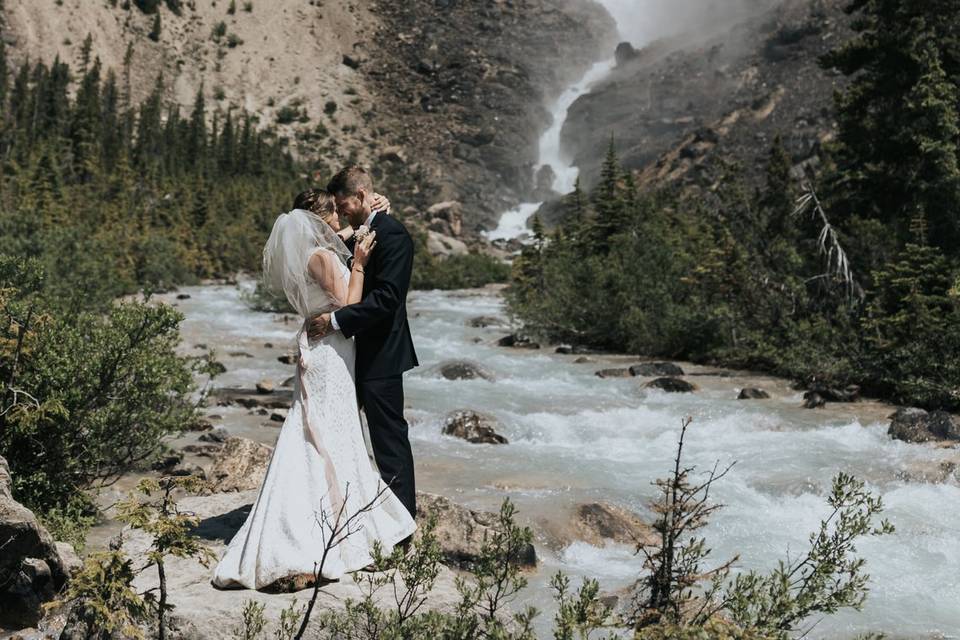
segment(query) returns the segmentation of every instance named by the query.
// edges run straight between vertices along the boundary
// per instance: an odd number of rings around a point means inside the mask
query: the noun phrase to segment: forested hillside
[[[960,9],[952,2],[906,3],[893,0],[858,0],[846,10],[853,35],[820,58],[821,74],[841,74],[851,82],[833,104],[823,103],[839,124],[836,140],[821,148],[821,165],[798,164],[782,142],[794,129],[774,130],[757,167],[739,165],[730,145],[713,148],[709,189],[689,189],[690,180],[644,181],[644,169],[622,170],[612,141],[596,188],[588,195],[579,190],[568,197],[558,213],[564,221],[551,234],[537,226],[536,241],[515,265],[510,307],[534,331],[559,341],[771,371],[794,378],[815,389],[840,389],[856,383],[866,392],[902,403],[953,409],[960,407],[960,241],[960,127]]]

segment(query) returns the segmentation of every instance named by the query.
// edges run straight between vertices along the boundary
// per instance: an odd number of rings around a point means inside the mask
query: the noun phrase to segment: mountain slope
[[[209,105],[256,114],[262,128],[274,128],[302,158],[319,158],[318,180],[347,161],[372,165],[399,204],[418,214],[438,200],[461,200],[468,233],[495,222],[498,213],[520,199],[530,182],[537,132],[546,126],[547,114],[541,105],[610,45],[614,23],[592,0],[486,0],[478,2],[451,0],[413,0],[401,3],[376,0],[349,3],[299,0],[203,1],[183,2],[179,16],[162,3],[159,8],[160,29],[155,42],[150,36],[158,19],[122,2],[74,0],[4,0],[5,38],[14,61],[62,59],[79,65],[87,36],[92,37],[91,57],[98,57],[106,68],[129,74],[131,99],[143,100],[161,75],[170,101],[189,107],[202,85]]]

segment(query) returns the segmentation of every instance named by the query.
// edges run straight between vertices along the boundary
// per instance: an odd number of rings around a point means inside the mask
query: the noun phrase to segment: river
[[[957,455],[952,451],[892,441],[885,433],[891,407],[868,401],[813,410],[801,409],[802,395],[782,380],[733,372],[711,372],[699,366],[682,365],[699,390],[689,395],[643,390],[638,379],[600,379],[594,371],[637,361],[623,356],[592,356],[592,362],[575,363],[576,356],[497,347],[503,328],[472,329],[467,321],[478,316],[504,316],[502,300],[494,290],[464,292],[413,292],[409,300],[412,328],[422,366],[406,376],[407,402],[420,489],[443,494],[466,506],[494,511],[507,495],[517,504],[522,520],[535,526],[542,567],[532,577],[527,599],[544,608],[550,601],[545,584],[555,570],[598,578],[607,592],[626,586],[639,576],[641,563],[627,546],[596,548],[581,542],[561,543],[549,532],[561,530],[579,502],[610,501],[652,519],[647,504],[656,495],[650,483],[669,469],[683,416],[692,416],[686,460],[702,469],[738,462],[715,487],[714,498],[725,505],[705,531],[716,562],[740,554],[739,568],[769,569],[789,551],[796,557],[827,510],[824,498],[833,475],[844,469],[865,480],[871,490],[883,495],[887,516],[898,529],[893,536],[865,540],[857,546],[867,561],[871,592],[864,610],[831,616],[816,626],[810,637],[847,639],[865,631],[883,631],[896,637],[955,637],[960,625],[960,509],[960,489],[954,481],[939,484],[903,481],[903,472],[928,470]],[[182,326],[184,351],[196,353],[195,344],[214,346],[227,368],[217,385],[249,388],[263,377],[281,381],[294,372],[276,358],[293,345],[294,319],[248,310],[237,286],[209,285],[181,289],[190,299],[163,296],[187,316]],[[442,420],[449,410],[478,409],[496,416],[509,445],[473,445],[441,434]],[[273,443],[279,426],[239,408],[211,407],[231,433]],[[435,373],[436,364],[449,359],[473,359],[494,372],[497,380],[447,381]],[[768,401],[739,401],[738,390],[744,386],[761,386],[773,395]]]

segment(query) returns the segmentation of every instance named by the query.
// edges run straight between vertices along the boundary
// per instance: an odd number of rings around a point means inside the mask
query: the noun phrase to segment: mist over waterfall
[[[534,175],[538,176],[543,168],[549,167],[553,177],[550,186],[553,192],[561,196],[572,191],[580,172],[563,148],[562,133],[569,109],[579,97],[589,93],[593,86],[607,78],[617,65],[612,53],[619,42],[629,42],[634,48],[641,48],[658,39],[689,33],[705,32],[719,25],[769,7],[774,0],[715,0],[709,3],[702,0],[597,0],[616,21],[619,38],[608,46],[610,57],[597,62],[577,81],[561,93],[549,108],[552,119],[551,125],[540,138],[538,162],[534,168]],[[544,202],[524,202],[503,214],[497,228],[485,235],[490,240],[503,240],[521,237],[527,233],[527,223]]]

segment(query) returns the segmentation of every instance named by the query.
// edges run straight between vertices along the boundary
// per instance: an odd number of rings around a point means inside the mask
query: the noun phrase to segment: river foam
[[[643,390],[641,378],[597,378],[595,370],[636,362],[623,356],[592,356],[593,362],[577,364],[571,355],[497,347],[496,342],[508,329],[470,327],[469,319],[479,316],[505,317],[500,298],[493,293],[415,292],[409,300],[412,329],[422,366],[406,376],[407,403],[420,489],[446,495],[470,507],[495,510],[505,496],[516,503],[521,519],[542,531],[568,523],[577,504],[604,500],[629,508],[648,520],[653,517],[647,505],[657,495],[651,482],[670,468],[682,419],[692,417],[684,459],[701,470],[737,463],[715,487],[713,497],[724,505],[704,531],[717,562],[739,554],[738,570],[769,570],[789,552],[795,558],[828,510],[825,500],[833,475],[842,470],[855,474],[884,499],[887,517],[898,527],[895,535],[862,541],[858,546],[867,563],[871,592],[864,610],[827,617],[810,633],[813,638],[851,638],[868,630],[916,638],[960,630],[960,550],[955,543],[960,525],[960,488],[953,480],[940,484],[904,481],[902,472],[932,470],[953,452],[893,441],[886,436],[887,407],[870,403],[803,410],[799,395],[782,380],[759,377],[686,376],[701,388],[692,395]],[[184,288],[192,297],[177,303],[185,314],[183,351],[196,353],[195,343],[217,347],[229,368],[220,383],[248,387],[261,378],[283,379],[293,368],[275,361],[298,328],[278,315],[247,311],[236,286]],[[542,534],[536,542],[543,563],[524,598],[550,612],[549,576],[556,571],[598,578],[607,592],[629,585],[642,573],[642,561],[621,544],[599,548],[580,542],[561,544]],[[456,409],[473,409],[493,414],[510,445],[474,445],[440,434],[445,414]],[[436,364],[449,359],[472,359],[494,372],[497,380],[448,381],[436,374]],[[230,431],[252,419],[238,434],[268,442],[276,437],[276,428],[260,427],[257,418],[227,407],[214,409]],[[740,386],[761,386],[774,394],[769,401],[737,401]],[[232,349],[249,352],[253,358],[227,356]],[[542,632],[548,638],[549,615],[544,615]],[[689,375],[709,371],[684,365]]]

